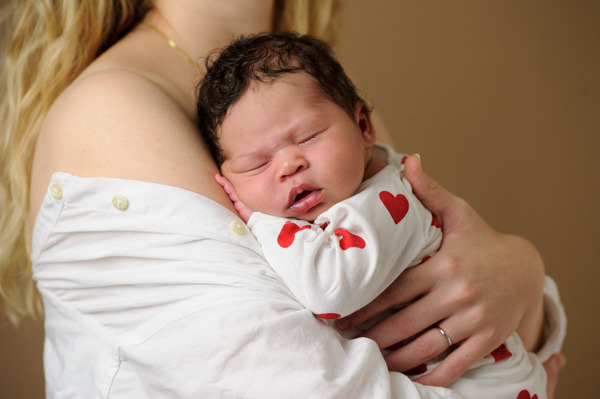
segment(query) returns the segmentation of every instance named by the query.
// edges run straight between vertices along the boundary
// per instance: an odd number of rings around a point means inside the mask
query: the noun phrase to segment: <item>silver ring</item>
[[[439,326],[436,326],[436,327],[440,332],[446,340],[448,344],[449,347],[452,346],[453,343],[451,339],[447,333]]]

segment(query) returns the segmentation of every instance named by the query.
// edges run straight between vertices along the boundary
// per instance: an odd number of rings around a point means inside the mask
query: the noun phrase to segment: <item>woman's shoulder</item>
[[[193,117],[158,81],[138,72],[120,68],[107,68],[89,73],[85,73],[63,92],[51,108],[43,124],[38,142],[34,163],[32,191],[35,192],[35,183],[45,189],[52,173],[60,171],[82,176],[99,176],[141,180],[177,186],[206,195],[224,204],[228,203],[212,179],[217,170],[203,146],[193,122]]]
[[[195,129],[189,116],[160,86],[150,79],[135,72],[121,69],[107,69],[84,75],[74,81],[58,98],[49,110],[41,129],[36,157],[48,163],[47,167],[56,171],[64,171],[85,176],[140,177],[144,176],[129,176],[130,168],[142,166],[150,168],[161,161],[170,162],[171,149],[180,151],[185,137],[189,141],[195,134]],[[160,152],[161,157],[152,157],[156,152]]]
[[[154,80],[135,71],[117,68],[110,68],[83,74],[72,83],[57,99],[50,109],[42,127],[42,134],[52,134],[55,129],[61,131],[76,130],[76,136],[83,136],[100,129],[104,129],[107,125],[111,127],[110,131],[105,131],[104,135],[121,130],[120,126],[130,129],[136,125],[142,126],[150,119],[159,120],[165,115],[184,111],[177,109],[177,104]],[[154,113],[154,109],[162,109],[162,113]]]

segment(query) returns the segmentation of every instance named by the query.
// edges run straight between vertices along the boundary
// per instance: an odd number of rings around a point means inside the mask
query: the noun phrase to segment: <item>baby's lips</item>
[[[314,191],[317,189],[307,184],[299,184],[301,185],[294,186],[290,191],[288,197],[288,208],[290,208],[296,203],[296,199],[300,193],[307,191]]]

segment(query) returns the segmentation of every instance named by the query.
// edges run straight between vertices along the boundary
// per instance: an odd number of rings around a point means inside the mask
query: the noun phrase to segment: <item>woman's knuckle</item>
[[[504,335],[502,330],[497,327],[493,327],[495,328],[490,328],[488,332],[487,342],[494,343],[494,344],[499,343],[504,339],[503,335]]]
[[[441,278],[451,278],[456,276],[460,274],[462,266],[462,261],[458,258],[454,256],[446,256],[444,260],[440,269]]]
[[[470,322],[472,325],[479,326],[485,323],[488,319],[489,313],[485,307],[479,304],[475,305],[471,312],[470,318]]]

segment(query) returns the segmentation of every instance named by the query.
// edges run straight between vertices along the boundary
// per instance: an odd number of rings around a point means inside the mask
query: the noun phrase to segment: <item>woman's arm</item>
[[[431,373],[421,378],[419,382],[435,385],[447,385],[464,373],[471,365],[497,347],[514,331],[518,329],[527,348],[534,350],[542,332],[544,266],[538,253],[529,242],[519,237],[498,233],[485,223],[465,201],[449,193],[422,171],[418,157],[407,158],[405,171],[415,193],[440,221],[445,231],[441,251],[419,267],[407,271],[397,279],[395,283],[370,305],[346,319],[347,327],[356,325],[373,315],[394,305],[419,299],[367,332],[366,336],[373,339],[383,348],[423,331],[422,335],[407,345],[391,353],[386,359],[391,369],[401,371],[411,369],[445,350],[448,344],[438,329],[429,328],[439,324],[459,347]]]

